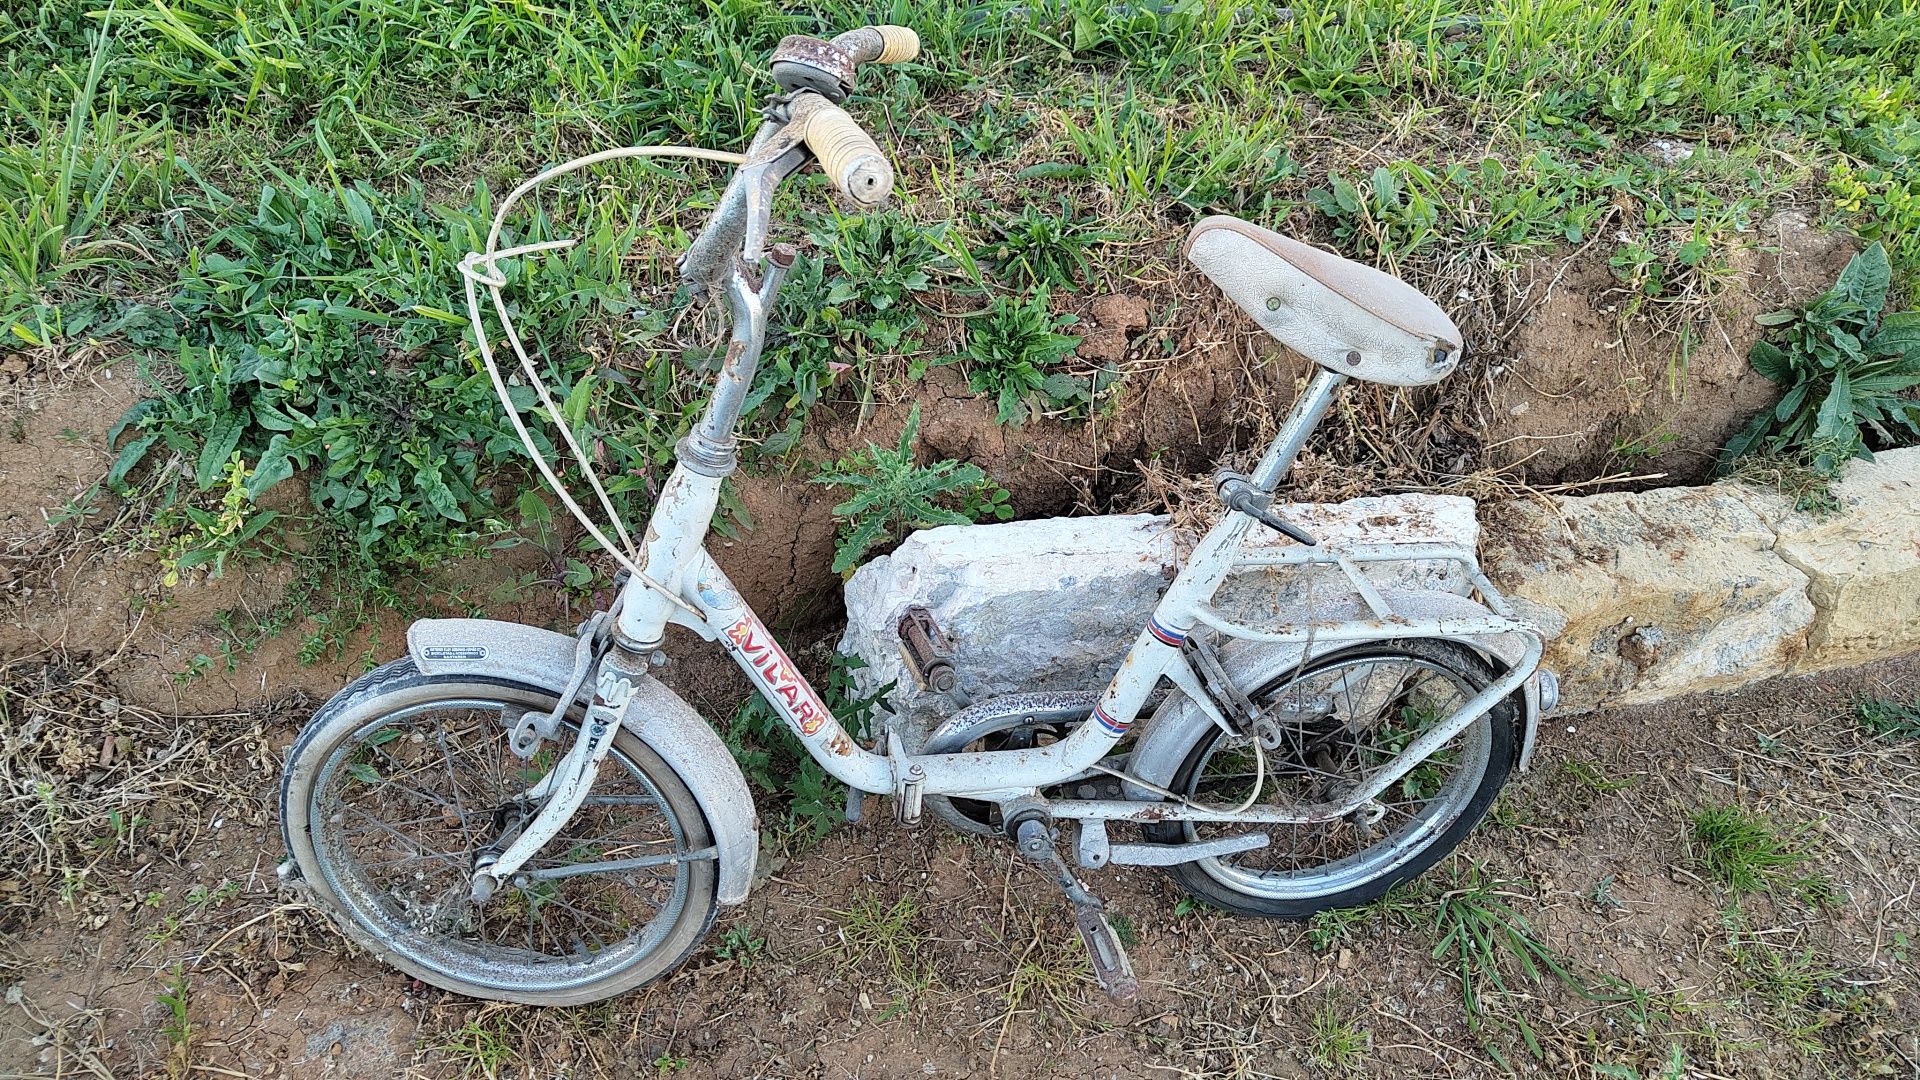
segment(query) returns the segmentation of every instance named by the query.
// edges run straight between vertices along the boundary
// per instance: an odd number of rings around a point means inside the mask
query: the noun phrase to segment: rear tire
[[[512,756],[508,746],[509,722],[527,710],[551,710],[558,697],[550,690],[514,681],[470,675],[424,675],[406,658],[367,673],[317,710],[289,753],[281,794],[283,839],[305,886],[350,940],[421,981],[469,997],[544,1005],[577,1005],[624,993],[668,974],[699,945],[717,912],[717,862],[711,857],[673,860],[660,866],[502,884],[487,904],[475,905],[467,894],[473,854],[533,809],[515,799],[572,740],[570,729],[529,762]],[[598,775],[588,803],[522,870],[700,851],[713,847],[712,831],[687,786],[657,754],[627,731],[620,731]],[[577,725],[583,710],[576,705],[568,720]]]
[[[1222,859],[1205,859],[1169,868],[1183,888],[1211,905],[1246,915],[1303,920],[1321,911],[1365,904],[1426,870],[1453,850],[1484,816],[1517,762],[1523,703],[1517,691],[1456,735],[1381,795],[1382,817],[1372,824],[1357,820],[1358,815],[1323,825],[1252,826],[1269,829],[1270,846]],[[1368,644],[1332,653],[1278,676],[1248,695],[1271,716],[1284,717],[1299,737],[1291,747],[1307,760],[1286,760],[1287,746],[1266,753],[1268,770],[1260,802],[1313,802],[1334,797],[1413,739],[1434,710],[1457,705],[1499,679],[1487,658],[1466,645],[1438,639],[1409,639]],[[1210,723],[1201,730],[1169,787],[1195,801],[1236,805],[1246,796],[1246,750]],[[1250,831],[1245,825],[1168,823],[1145,827],[1149,841],[1170,844]],[[1353,761],[1353,776],[1340,771]]]

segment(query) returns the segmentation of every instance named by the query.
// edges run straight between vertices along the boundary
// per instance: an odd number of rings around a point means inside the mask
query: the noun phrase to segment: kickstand
[[[1125,950],[1105,914],[1104,904],[1078,880],[1060,854],[1046,825],[1040,819],[1021,822],[1017,830],[1018,849],[1025,858],[1050,868],[1074,909],[1074,921],[1089,955],[1094,975],[1105,992],[1116,1002],[1130,1002],[1138,996],[1138,983]]]

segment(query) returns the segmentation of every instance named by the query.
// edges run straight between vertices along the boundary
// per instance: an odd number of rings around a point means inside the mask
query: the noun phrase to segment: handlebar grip
[[[846,57],[858,65],[870,63],[891,64],[908,62],[919,56],[920,44],[918,34],[911,28],[897,25],[881,24],[861,27],[844,33],[834,38],[832,44],[843,51]]]
[[[885,201],[893,187],[895,173],[877,143],[843,110],[816,95],[800,95],[808,103],[803,114],[794,117],[794,122],[803,124],[802,137],[835,187],[863,207],[874,207]]]
[[[920,49],[920,42],[917,32],[908,27],[888,24],[881,24],[868,27],[879,34],[883,45],[873,62],[884,64],[908,63],[918,57]]]

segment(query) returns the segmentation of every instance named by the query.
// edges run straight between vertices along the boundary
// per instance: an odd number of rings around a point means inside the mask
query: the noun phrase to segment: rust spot
[[[835,733],[832,738],[828,740],[826,747],[829,753],[841,757],[851,756],[854,752],[855,748],[849,736],[843,730]]]

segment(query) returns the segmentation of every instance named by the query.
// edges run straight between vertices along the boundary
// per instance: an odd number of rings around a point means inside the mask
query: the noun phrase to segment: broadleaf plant
[[[1068,355],[1080,344],[1081,337],[1058,332],[1076,321],[1073,315],[1054,315],[1049,307],[1050,291],[1043,284],[1025,298],[1003,296],[995,298],[985,312],[969,326],[967,349],[935,363],[968,362],[970,387],[974,392],[994,395],[997,405],[996,421],[1017,426],[1048,408],[1088,407],[1118,376],[1106,370],[1091,378],[1076,376],[1059,369]]]
[[[976,465],[947,460],[923,467],[915,463],[914,442],[920,426],[920,407],[914,405],[896,448],[873,446],[842,459],[815,476],[814,483],[847,487],[854,495],[832,508],[834,516],[843,523],[836,549],[834,572],[848,574],[870,550],[916,529],[949,524],[969,524],[987,517],[1005,520],[1014,515],[1006,494]]]
[[[1802,308],[1773,311],[1756,320],[1772,332],[1752,348],[1749,358],[1755,370],[1783,387],[1783,397],[1773,409],[1762,413],[1725,445],[1718,468],[1724,474],[1746,455],[1765,453],[1797,460],[1821,477],[1834,478],[1849,459],[1871,459],[1867,433],[1884,447],[1920,440],[1920,401],[1903,393],[1920,383],[1920,312],[1909,311],[1882,316],[1892,272],[1885,248],[1877,242],[1851,259],[1831,289]]]

